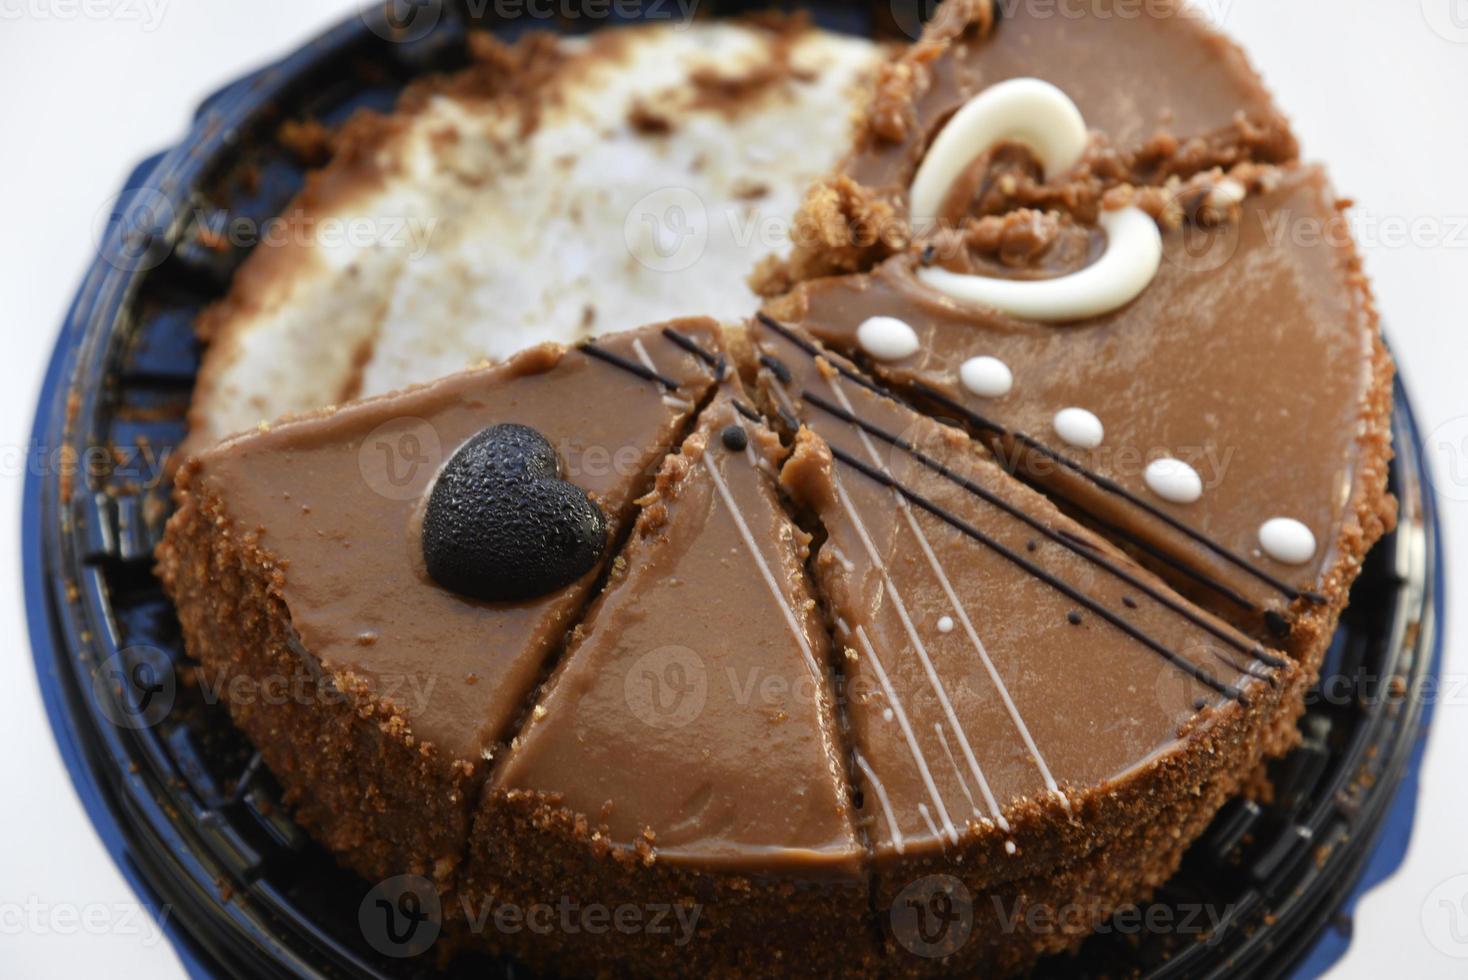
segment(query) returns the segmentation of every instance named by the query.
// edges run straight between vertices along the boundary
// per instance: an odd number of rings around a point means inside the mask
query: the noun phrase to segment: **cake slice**
[[[1053,924],[1075,909],[1089,910],[1085,923],[1099,922],[1122,903],[1140,900],[1174,871],[1185,846],[1262,758],[1292,745],[1305,674],[1283,654],[1265,648],[1192,604],[1012,477],[962,431],[940,424],[887,397],[846,363],[793,332],[759,321],[752,328],[766,400],[799,434],[781,480],[826,532],[813,568],[842,657],[845,700],[863,828],[870,841],[877,909],[899,972],[940,969],[913,956],[902,904],[923,875],[949,875],[964,884],[981,926],[940,968],[1000,975],[1044,952],[1069,948],[1089,930],[1006,928],[992,920],[999,904]]]
[[[777,496],[775,474],[784,454],[779,440],[741,398],[738,381],[731,375],[677,455],[666,461],[610,583],[582,625],[524,728],[492,777],[474,827],[469,879],[478,914],[555,904],[559,896],[574,896],[579,906],[672,908],[665,929],[555,931],[553,936],[487,933],[523,959],[586,975],[606,973],[706,975],[851,972],[871,953],[861,847],[853,826],[828,657],[830,643],[805,574],[808,537],[791,522]]]
[[[982,436],[1010,466],[1166,574],[1177,588],[1244,628],[1273,638],[1312,663],[1322,654],[1363,556],[1394,518],[1386,492],[1392,367],[1379,335],[1376,313],[1340,208],[1319,168],[1276,170],[1239,206],[1227,225],[1208,231],[1185,225],[1163,233],[1164,259],[1149,286],[1134,301],[1112,313],[1058,325],[1023,319],[938,295],[921,280],[922,257],[904,253],[867,274],[810,281],[768,307],[777,317],[871,364],[881,377]],[[910,356],[878,360],[863,347],[858,333],[874,317],[892,317],[910,328],[918,343]],[[1291,526],[1304,543],[1298,550],[1282,550],[1270,540],[1269,523]],[[1157,474],[1159,465],[1176,466],[1191,485],[1177,495]],[[986,387],[977,365],[1003,365],[1003,389]],[[1206,236],[1209,248],[1189,256],[1198,235]],[[1088,420],[1095,430],[1077,431],[1068,420]]]
[[[160,576],[176,605],[189,651],[280,783],[298,820],[349,865],[371,879],[414,871],[449,885],[466,846],[470,810],[498,739],[514,725],[540,673],[581,613],[640,496],[714,384],[718,330],[711,321],[686,321],[635,331],[583,348],[537,347],[498,366],[456,375],[422,387],[270,426],[231,439],[185,464],[178,477],[177,506],[159,553]],[[446,556],[419,543],[425,525],[443,531],[438,501],[442,489],[448,514],[461,490],[460,461],[480,459],[490,429],[521,439],[485,465],[502,465],[527,439],[549,468],[529,484],[514,483],[502,524],[528,527],[533,551],[545,552],[562,529],[554,512],[540,524],[524,522],[530,498],[577,512],[590,544],[569,576],[542,583],[545,593],[502,600],[451,591],[430,574],[430,560],[452,564],[472,555],[474,527],[460,536],[458,553],[450,525]],[[494,487],[468,481],[469,496]]]
[[[1320,660],[1366,551],[1395,519],[1385,483],[1390,452],[1391,365],[1343,208],[1319,167],[1297,163],[1290,130],[1238,50],[1183,5],[1167,2],[1121,17],[1106,4],[1065,18],[981,0],[952,0],[940,9],[922,42],[888,66],[861,134],[827,186],[840,192],[811,198],[803,224],[827,229],[802,245],[772,289],[803,280],[766,308],[987,441],[1005,465],[1167,578],[1181,592],[1249,632],[1280,643],[1313,669]],[[853,252],[851,235],[877,216],[890,234]]]

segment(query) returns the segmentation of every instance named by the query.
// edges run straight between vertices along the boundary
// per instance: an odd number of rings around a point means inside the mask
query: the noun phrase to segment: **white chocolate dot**
[[[954,626],[954,621],[950,616],[944,615],[938,619],[937,624],[938,631],[945,634],[953,632]]]
[[[1013,840],[1006,840],[1004,846],[1006,854],[1013,856],[1017,851],[1017,846]]]
[[[959,369],[960,381],[967,390],[978,396],[994,398],[1001,397],[1009,393],[1013,385],[1013,375],[1009,368],[1003,361],[991,356],[978,356],[965,361]]]
[[[1201,477],[1190,465],[1178,459],[1166,457],[1155,460],[1147,466],[1144,475],[1147,486],[1160,497],[1173,503],[1186,504],[1195,502],[1202,496],[1203,488]]]
[[[882,361],[900,360],[910,356],[917,351],[919,344],[918,338],[912,327],[902,320],[887,316],[876,316],[868,319],[859,326],[857,336],[860,346],[873,357]]]
[[[1268,556],[1284,564],[1297,565],[1304,564],[1314,557],[1317,546],[1315,536],[1307,526],[1291,518],[1275,517],[1268,520],[1261,525],[1258,535],[1261,547]]]
[[[1081,449],[1094,449],[1101,445],[1104,438],[1104,427],[1099,418],[1090,411],[1076,407],[1068,407],[1059,411],[1054,417],[1053,426],[1055,431],[1060,438],[1070,445]]]
[[[882,715],[884,720],[890,722],[894,719],[894,712],[891,706],[883,709]]]

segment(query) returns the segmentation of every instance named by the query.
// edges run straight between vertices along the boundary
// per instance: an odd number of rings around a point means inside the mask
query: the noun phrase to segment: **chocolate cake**
[[[547,945],[540,936],[506,935],[504,945],[524,960],[592,975],[632,962],[667,973],[763,972],[786,963],[841,971],[847,936],[865,934],[867,901],[830,676],[829,639],[805,573],[809,537],[794,525],[777,497],[776,474],[786,451],[747,403],[731,376],[679,453],[666,461],[607,590],[579,628],[563,664],[491,781],[475,823],[469,877],[475,902],[524,908],[572,895],[609,905],[681,904],[697,915],[696,932],[683,946],[650,932],[593,936],[584,944]],[[800,921],[806,928],[773,949],[762,938],[781,921]]]
[[[806,204],[805,222],[822,226],[841,246],[797,253],[765,279],[770,290],[805,280],[769,305],[769,312],[868,364],[878,375],[980,435],[1020,474],[1169,577],[1183,592],[1249,631],[1266,631],[1311,666],[1322,654],[1361,556],[1394,517],[1384,492],[1392,367],[1380,340],[1376,312],[1337,199],[1319,168],[1295,162],[1295,140],[1238,51],[1183,7],[1167,4],[1145,17],[1045,17],[1021,4],[1000,20],[981,2],[947,5],[918,45],[889,69],[852,153]],[[1011,101],[1041,116],[1001,125],[991,143],[937,167],[953,186],[923,187],[932,155],[978,102],[1025,83],[1012,77],[1021,67],[1092,127],[1056,175],[1037,155],[1048,106],[1021,91]],[[1074,309],[1074,291],[1093,289],[1084,279],[1114,257],[1110,285],[1136,274],[1129,294]],[[854,253],[848,246],[872,212],[886,216],[886,243]],[[886,328],[902,336],[901,349],[874,347],[870,332]],[[1136,246],[1107,221],[1142,226]],[[832,187],[839,187],[849,212],[831,215]]]
[[[465,850],[470,812],[497,744],[514,726],[541,670],[578,618],[639,498],[714,382],[713,368],[670,338],[716,347],[714,324],[690,320],[574,349],[540,346],[500,365],[235,437],[186,464],[178,476],[177,506],[159,555],[164,584],[177,605],[190,653],[221,680],[233,720],[257,745],[301,823],[362,875],[379,878],[411,871],[450,883]],[[529,424],[553,447],[573,485],[590,494],[605,519],[608,542],[592,568],[542,595],[518,602],[463,597],[433,581],[419,543],[429,489],[459,447],[492,424]],[[586,414],[583,404],[617,405],[617,411]],[[522,508],[529,494],[522,491],[510,502]]]
[[[959,430],[940,424],[891,399],[851,366],[769,319],[753,328],[770,407],[800,429],[781,480],[827,533],[813,566],[842,657],[854,783],[860,786],[879,922],[894,926],[893,900],[922,875],[951,874],[972,894],[996,898],[1025,915],[1032,905],[1106,909],[1137,900],[1174,871],[1180,848],[1162,847],[1138,856],[1129,835],[1139,827],[1199,829],[1263,756],[1292,745],[1305,676],[1298,666],[1196,607],[1012,477]],[[944,968],[1005,974],[1040,951],[1064,949],[1075,937],[996,930],[975,936],[944,960]],[[1034,880],[1084,868],[1062,896]]]
[[[739,326],[680,320],[566,348],[543,345],[491,367],[237,435],[185,464],[159,565],[193,656],[220,674],[232,718],[257,745],[300,822],[345,863],[374,880],[409,873],[432,879],[454,939],[569,975],[1014,976],[1079,943],[1118,908],[1147,899],[1230,796],[1262,786],[1262,764],[1293,746],[1303,701],[1365,553],[1394,518],[1385,483],[1391,366],[1338,201],[1237,49],[1182,8],[1163,2],[1126,17],[1103,2],[1065,17],[1028,5],[948,0],[920,40],[881,67],[847,157],[806,196],[791,254],[757,272],[765,309]],[[598,919],[528,929],[528,914],[570,902]]]

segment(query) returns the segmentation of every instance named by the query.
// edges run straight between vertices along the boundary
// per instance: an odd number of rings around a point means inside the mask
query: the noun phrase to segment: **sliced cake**
[[[1292,744],[1304,676],[1283,654],[1263,647],[1195,606],[1009,475],[961,431],[935,422],[880,392],[850,366],[791,331],[757,322],[753,334],[768,404],[800,433],[781,480],[825,531],[813,568],[842,657],[846,710],[863,828],[870,841],[879,922],[893,937],[887,952],[897,971],[1007,973],[1042,952],[1069,948],[1084,934],[1060,929],[1007,929],[993,919],[999,906],[1022,915],[1036,905],[1042,922],[1059,923],[1068,910],[1086,909],[1085,922],[1101,922],[1118,904],[1140,900],[1174,871],[1183,849],[1264,755]],[[934,964],[902,933],[903,907],[914,884],[929,875],[949,875],[964,884],[977,924],[968,941]]]
[[[1278,641],[1313,666],[1321,655],[1365,552],[1391,523],[1395,509],[1385,493],[1392,369],[1343,209],[1320,169],[1295,163],[1287,128],[1237,49],[1179,6],[1155,5],[1135,16],[1040,17],[1023,4],[999,17],[983,1],[945,5],[919,46],[894,63],[885,86],[852,153],[832,179],[852,199],[883,207],[895,247],[850,252],[845,213],[787,269],[789,279],[855,270],[805,281],[767,306],[770,314],[815,336],[986,440],[1007,466],[1168,577],[1175,587],[1246,630]],[[819,195],[808,204],[808,222],[822,214]],[[1168,138],[1144,142],[1156,128]]]
[[[584,975],[612,972],[708,975],[852,972],[871,951],[861,845],[853,825],[830,670],[828,637],[804,570],[809,538],[791,522],[778,498],[775,475],[784,455],[780,442],[746,403],[731,375],[678,454],[667,459],[613,575],[491,782],[475,823],[469,880],[479,913],[549,904],[568,894],[584,904],[675,908],[665,930],[488,935],[523,959]]]
[[[230,440],[185,464],[178,478],[177,503],[159,558],[162,578],[177,607],[188,648],[281,784],[298,820],[357,871],[376,878],[413,871],[449,884],[465,848],[471,806],[498,739],[515,723],[541,671],[579,615],[634,506],[715,382],[715,368],[699,355],[718,348],[717,328],[709,321],[687,321],[620,335],[599,346],[535,348],[500,366],[452,376],[427,386],[278,424]],[[481,536],[475,518],[514,529],[513,540],[489,554],[479,581],[459,582]]]

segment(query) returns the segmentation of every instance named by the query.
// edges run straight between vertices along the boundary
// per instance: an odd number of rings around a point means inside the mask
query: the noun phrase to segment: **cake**
[[[519,719],[526,696],[580,614],[612,551],[578,578],[527,602],[503,603],[460,597],[433,582],[419,547],[427,490],[456,448],[494,422],[528,424],[549,441],[575,484],[594,496],[612,543],[631,521],[635,504],[714,382],[713,368],[668,338],[718,345],[713,323],[689,321],[574,349],[540,346],[501,364],[332,411],[269,426],[225,442],[185,464],[177,478],[178,505],[159,553],[163,582],[176,604],[190,653],[224,686],[232,719],[261,752],[299,822],[361,874],[374,879],[410,872],[450,883],[464,854],[470,815],[494,748]],[[586,420],[578,399],[618,405],[618,411]]]
[[[208,345],[191,407],[189,452],[262,422],[420,383],[546,342],[572,344],[594,335],[690,314],[736,319],[753,312],[759,300],[743,282],[755,262],[785,247],[782,232],[808,184],[834,165],[847,144],[849,121],[881,50],[868,40],[816,30],[797,18],[653,23],[574,38],[532,32],[510,46],[485,33],[471,35],[467,70],[414,82],[387,116],[363,110],[330,138],[334,152],[239,271],[227,296],[203,315],[199,330]]]
[[[732,375],[678,453],[665,462],[612,581],[588,615],[486,791],[477,817],[467,877],[473,908],[554,906],[563,894],[608,906],[680,905],[697,914],[689,942],[648,932],[608,932],[579,942],[550,942],[534,934],[506,934],[504,947],[522,960],[585,975],[625,970],[687,974],[767,971],[782,962],[838,971],[845,966],[833,952],[866,929],[867,892],[848,788],[830,666],[830,640],[805,572],[809,537],[796,527],[777,496],[777,477],[786,450],[748,404]],[[769,930],[791,920],[804,926],[776,950],[765,945]]]
[[[767,404],[799,434],[781,479],[826,534],[813,566],[838,645],[860,823],[868,840],[874,907],[900,974],[905,943],[898,899],[914,882],[945,875],[960,885],[975,926],[969,939],[942,959],[941,971],[1005,976],[1028,964],[1036,953],[1067,949],[1077,937],[1061,928],[1036,931],[1005,929],[995,910],[1054,922],[1063,908],[1083,923],[1096,923],[1170,877],[1184,848],[1263,757],[1292,745],[1306,676],[1299,666],[1188,602],[1009,474],[967,436],[892,399],[847,363],[771,320],[753,326]]]
[[[343,863],[374,881],[413,874],[437,892],[452,941],[566,975],[1017,976],[1078,945],[1114,912],[1151,896],[1229,797],[1267,791],[1263,764],[1294,746],[1302,706],[1365,553],[1394,519],[1385,486],[1391,365],[1338,201],[1239,51],[1183,8],[1164,2],[1127,17],[1103,4],[1071,18],[986,0],[948,0],[916,43],[879,65],[846,154],[804,197],[789,254],[763,262],[753,279],[763,306],[540,347],[424,385],[258,426],[221,442],[208,422],[182,469],[159,565],[192,656],[223,676],[226,706],[280,782],[295,817]],[[517,314],[475,323],[486,344],[518,344]],[[569,904],[583,917],[532,929],[528,914]],[[286,678],[297,697],[259,697]]]
[[[1168,576],[1178,589],[1249,631],[1266,630],[1310,666],[1318,665],[1360,560],[1395,517],[1385,490],[1392,374],[1371,296],[1339,202],[1319,166],[1298,162],[1295,140],[1239,52],[1180,5],[1162,4],[1145,17],[1045,17],[1020,4],[1000,20],[981,2],[947,5],[917,46],[886,69],[873,107],[844,163],[809,195],[800,224],[826,231],[762,275],[772,315],[869,364],[880,377],[968,426],[1023,475]],[[913,221],[921,154],[960,106],[1013,85],[1020,69],[1052,84],[1090,126],[1069,170],[1048,180],[1038,157],[1011,139],[984,148]],[[1059,284],[1107,250],[1106,215],[1161,225],[1145,279],[1124,304],[1047,316],[1019,295],[1012,310],[964,300],[963,293]],[[911,332],[911,349],[872,352],[858,334],[873,319]],[[857,253],[850,247],[873,213],[884,215],[884,237]]]

